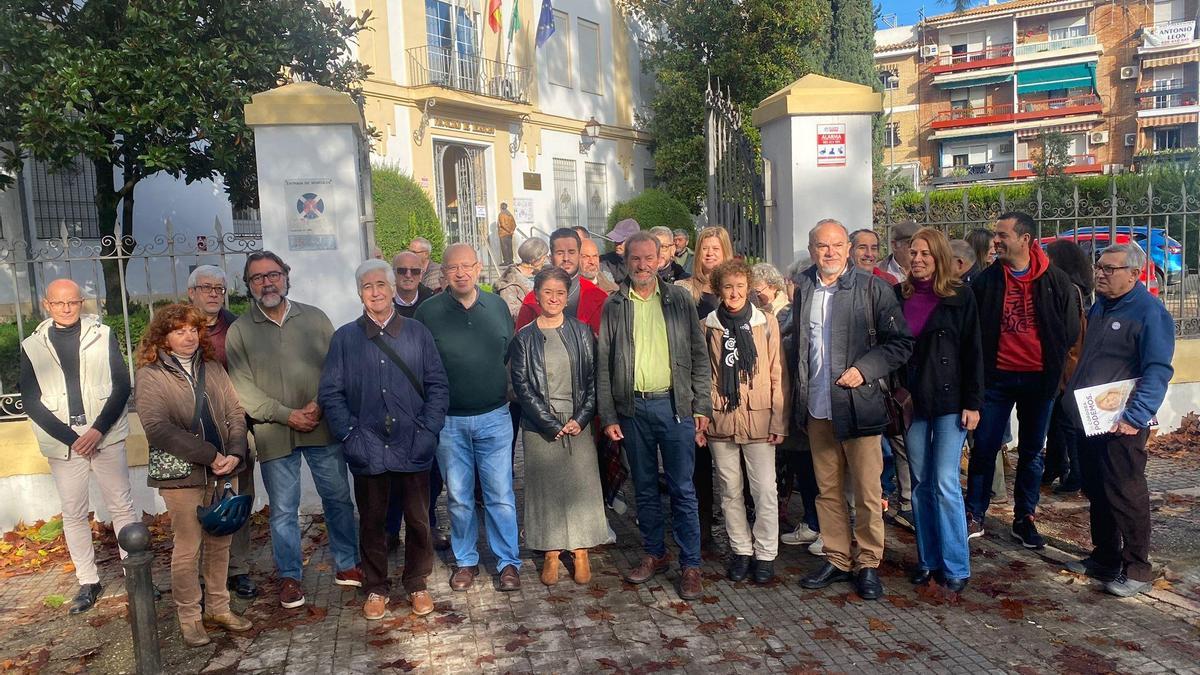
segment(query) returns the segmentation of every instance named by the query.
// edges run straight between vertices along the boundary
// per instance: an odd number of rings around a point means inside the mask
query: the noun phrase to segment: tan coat
[[[739,408],[731,412],[724,412],[726,401],[721,394],[719,381],[721,345],[723,331],[715,311],[704,319],[703,326],[708,344],[712,382],[713,412],[707,435],[710,439],[728,441],[740,444],[765,442],[770,434],[785,436],[788,430],[787,410],[783,387],[781,342],[779,325],[774,316],[764,313],[756,307],[752,309],[750,323],[757,353],[757,369],[751,381],[741,383]]]

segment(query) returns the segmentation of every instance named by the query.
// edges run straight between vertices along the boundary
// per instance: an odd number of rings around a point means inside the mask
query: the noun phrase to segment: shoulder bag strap
[[[422,402],[426,401],[423,387],[420,381],[409,367],[405,363],[402,358],[384,341],[382,331],[370,339],[390,360],[400,368],[412,385]]]
[[[205,375],[204,362],[201,354],[196,363],[196,374],[192,381],[195,405],[192,423],[193,430],[202,433],[202,425],[201,420],[202,408],[204,404],[205,388]]]

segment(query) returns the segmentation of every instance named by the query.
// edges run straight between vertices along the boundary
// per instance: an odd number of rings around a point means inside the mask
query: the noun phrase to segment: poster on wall
[[[846,124],[825,124],[817,126],[817,167],[846,166]]]
[[[516,222],[522,224],[532,224],[534,221],[534,210],[533,199],[527,198],[515,198],[513,201],[513,212]]]
[[[288,250],[303,251],[337,250],[336,215],[333,190],[333,180],[329,178],[298,178],[296,179],[285,179],[286,211],[289,215],[288,222]]]

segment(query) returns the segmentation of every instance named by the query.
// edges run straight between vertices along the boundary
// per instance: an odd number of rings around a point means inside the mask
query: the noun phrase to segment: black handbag
[[[914,415],[914,409],[912,397],[909,391],[896,380],[894,371],[878,379],[878,385],[883,396],[887,419],[885,434],[888,437],[904,436],[912,423]],[[868,298],[867,309],[869,348],[873,349],[877,344],[877,335],[875,319],[873,295],[868,283],[867,294]]]

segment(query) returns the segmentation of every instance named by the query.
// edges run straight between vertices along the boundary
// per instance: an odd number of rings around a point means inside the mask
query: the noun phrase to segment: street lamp
[[[592,116],[585,125],[581,134],[580,149],[580,153],[587,153],[596,142],[598,140],[601,126],[599,122]]]

